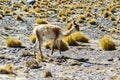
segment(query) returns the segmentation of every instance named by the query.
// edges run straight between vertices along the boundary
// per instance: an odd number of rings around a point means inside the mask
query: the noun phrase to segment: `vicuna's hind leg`
[[[55,40],[54,38],[52,41],[52,50],[51,55],[53,55],[54,48]]]
[[[58,48],[60,55],[61,53],[61,45],[60,47],[61,43],[61,40],[57,40]]]

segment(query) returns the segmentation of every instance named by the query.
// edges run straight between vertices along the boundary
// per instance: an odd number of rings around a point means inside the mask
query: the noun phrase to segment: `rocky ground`
[[[39,4],[40,5],[34,5],[30,6],[23,2],[19,2],[15,0],[11,2],[7,2],[10,0],[6,0],[6,2],[3,1],[0,2],[0,15],[1,13],[2,17],[0,20],[0,67],[4,67],[7,63],[12,64],[13,68],[13,70],[15,74],[0,74],[0,80],[120,80],[120,35],[119,31],[120,27],[120,5],[116,2],[120,3],[119,0],[107,0],[103,1],[88,0],[84,1],[80,0],[68,0],[68,1],[60,0],[55,1],[53,0],[45,0],[47,1],[38,0]],[[64,16],[71,21],[74,17],[77,20],[79,16],[83,14],[86,15],[85,10],[90,6],[90,10],[93,16],[96,20],[96,24],[93,25],[87,22],[87,20],[81,23],[79,23],[80,27],[82,33],[89,36],[90,40],[89,39],[89,43],[81,43],[77,46],[69,46],[69,50],[65,51],[62,51],[63,58],[56,58],[56,56],[60,56],[58,51],[57,50],[55,51],[53,56],[46,57],[46,61],[35,63],[39,66],[38,67],[34,69],[30,69],[27,65],[26,61],[31,61],[34,65],[34,61],[35,57],[33,55],[33,44],[29,39],[29,38],[32,33],[34,23],[35,25],[37,17],[48,20],[48,23],[58,25],[64,28],[69,21],[65,20],[64,22],[63,18],[58,15],[59,11],[66,8],[66,12],[70,7],[71,9],[72,7],[75,13],[73,14],[69,14]],[[109,35],[114,39],[116,46],[116,50],[109,51],[105,51],[100,48],[99,43],[100,38],[104,36],[105,35]],[[22,48],[16,48],[6,47],[6,40],[8,36],[12,36],[22,41],[22,46],[25,46]],[[108,5],[114,5],[115,9],[112,13],[115,18],[115,20],[110,20],[109,17],[105,18],[102,15],[101,10],[108,7]],[[51,50],[43,48],[42,46],[42,52],[46,55],[51,53]],[[34,12],[34,8],[31,7],[34,6],[38,6],[41,8],[40,12]],[[52,77],[45,77],[45,72],[50,70]],[[78,3],[82,3],[83,8],[74,8]],[[33,12],[34,13],[26,11],[20,9],[25,6],[28,10],[32,10]],[[23,20],[23,21],[15,19],[17,15],[21,15]],[[119,30],[118,31],[114,33],[110,31],[113,29]],[[32,55],[24,56],[21,55],[25,53],[31,54]],[[103,29],[100,29],[100,26],[103,26]],[[7,10],[11,12],[3,12]],[[11,14],[14,10],[15,14]],[[17,4],[17,8],[15,5],[12,4]],[[9,28],[11,29],[6,29],[5,27]],[[59,2],[59,1],[63,1],[64,2]],[[96,10],[96,13],[93,12]]]

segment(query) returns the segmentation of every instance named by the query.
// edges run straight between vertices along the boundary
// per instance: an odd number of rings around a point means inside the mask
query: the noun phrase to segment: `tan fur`
[[[71,33],[79,30],[79,26],[76,24],[74,24],[70,30],[66,31],[64,30],[60,27],[56,25],[47,24],[43,24],[41,25],[35,26],[33,32],[36,36],[37,39],[39,43],[40,54],[41,53],[42,54],[41,50],[41,46],[43,39],[44,38],[48,39],[53,40],[53,46],[54,44],[54,43],[57,39],[57,41],[61,41],[64,36],[67,36],[71,34]],[[53,53],[53,48],[52,50],[52,55]],[[37,43],[37,42],[36,40],[36,42],[35,47]],[[60,47],[59,44],[58,47]]]

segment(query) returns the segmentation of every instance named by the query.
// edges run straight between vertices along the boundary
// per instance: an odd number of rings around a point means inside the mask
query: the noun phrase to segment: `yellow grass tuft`
[[[79,3],[75,5],[75,8],[79,9],[78,8],[82,9],[84,6],[81,4]]]
[[[82,23],[83,21],[84,23],[85,17],[84,15],[80,15],[78,18],[78,22]]]
[[[72,37],[74,41],[81,42],[86,42],[86,44],[89,40],[89,38],[81,33],[80,32],[76,32],[72,34]]]
[[[109,18],[110,20],[115,21],[116,20],[115,17],[116,16],[110,15]]]
[[[92,18],[88,18],[87,20],[91,25],[95,25],[97,21],[95,20],[97,19]]]
[[[105,18],[109,17],[112,13],[108,11],[103,11],[103,13],[102,13],[104,18]]]
[[[15,74],[13,70],[13,66],[10,64],[6,64],[5,67],[0,69],[0,73],[3,74]]]
[[[115,49],[115,44],[113,40],[110,36],[107,35],[107,36],[102,37],[100,40],[100,47],[104,50],[115,50],[116,48]]]
[[[67,11],[64,10],[62,10],[58,12],[58,14],[61,18],[61,16],[66,16],[65,12]]]
[[[21,41],[10,36],[11,37],[8,37],[6,41],[6,45],[9,47],[21,47],[22,43]]]
[[[64,51],[69,49],[68,44],[62,40],[61,43],[60,48],[61,46],[61,51]],[[50,41],[46,43],[45,42],[44,47],[48,49],[52,49],[52,42]],[[57,41],[56,43],[55,41],[54,49],[58,49]]]
[[[48,22],[44,19],[37,18],[36,21],[37,24],[47,24]]]
[[[28,12],[30,10],[28,8],[24,6],[24,7],[21,8],[22,11]]]
[[[66,26],[67,31],[68,30],[72,27],[72,23],[68,23]]]
[[[0,19],[4,18],[3,17],[0,13]]]
[[[77,44],[75,40],[74,41],[71,35],[70,36],[64,37],[62,40],[72,46],[76,45]]]
[[[37,7],[35,8],[35,12],[40,13],[41,11],[41,9]]]
[[[29,39],[31,39],[29,40],[33,43],[35,43],[36,39],[35,35],[33,34],[32,34]]]
[[[85,16],[88,17],[93,17],[92,13],[90,12],[86,12]]]

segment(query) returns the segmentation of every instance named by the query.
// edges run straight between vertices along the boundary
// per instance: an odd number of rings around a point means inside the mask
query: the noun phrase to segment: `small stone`
[[[28,3],[33,5],[35,2],[35,0],[27,0]]]
[[[109,58],[111,59],[108,59],[108,61],[113,61],[113,58]]]

